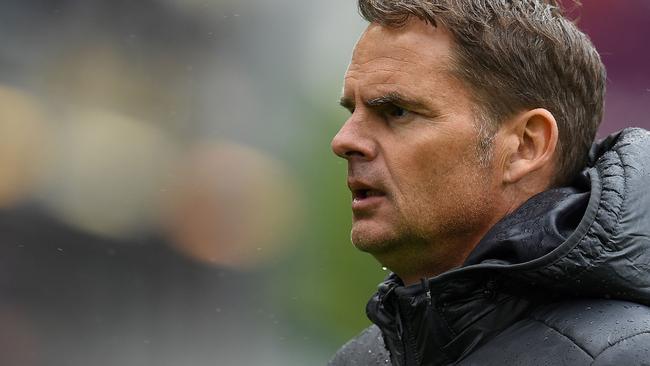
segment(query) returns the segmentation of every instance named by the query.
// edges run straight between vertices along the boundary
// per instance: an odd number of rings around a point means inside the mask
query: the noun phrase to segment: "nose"
[[[362,114],[353,114],[344,124],[332,140],[331,145],[332,151],[338,156],[347,160],[354,158],[359,158],[365,160],[372,160],[375,156],[375,149],[373,140],[370,135],[370,130],[368,125],[364,123]]]

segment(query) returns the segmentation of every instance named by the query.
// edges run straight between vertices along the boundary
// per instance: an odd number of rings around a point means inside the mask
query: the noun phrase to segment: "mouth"
[[[356,214],[369,211],[378,207],[383,202],[386,197],[386,192],[354,179],[348,180],[348,185],[352,194],[352,209]]]
[[[352,195],[353,201],[360,201],[368,199],[374,197],[381,197],[385,196],[385,193],[375,189],[353,189],[352,191]]]

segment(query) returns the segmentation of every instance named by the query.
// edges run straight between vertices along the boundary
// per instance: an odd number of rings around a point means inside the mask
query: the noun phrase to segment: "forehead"
[[[434,27],[420,20],[412,19],[402,27],[396,28],[383,26],[376,24],[370,24],[356,45],[349,68],[346,74],[344,94],[368,93],[379,92],[387,88],[419,89],[424,92],[438,85],[450,82],[450,73],[452,38],[451,34],[445,29],[441,27]]]

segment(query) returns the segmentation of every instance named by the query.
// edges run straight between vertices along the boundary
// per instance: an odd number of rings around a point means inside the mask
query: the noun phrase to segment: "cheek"
[[[411,131],[402,135],[399,141],[391,141],[391,149],[383,154],[398,205],[404,213],[409,215],[414,214],[410,208],[414,208],[419,211],[427,209],[431,210],[433,205],[451,206],[469,192],[464,192],[476,184],[478,179],[485,179],[478,176],[479,165],[477,153],[474,142],[476,137],[472,130],[465,130],[457,124],[455,129],[450,124]]]
[[[427,217],[437,220],[441,220],[447,216],[454,216],[456,211],[463,210],[472,210],[481,206],[489,189],[489,174],[479,164],[473,151],[459,151],[435,149],[422,149],[420,155],[411,157],[409,161],[404,161],[396,167],[395,182],[399,191],[398,204],[404,217],[411,217],[411,220],[425,221]]]
[[[456,184],[454,177],[461,174],[465,164],[464,159],[458,157],[458,152],[448,149],[440,149],[432,148],[433,142],[413,150],[415,153],[404,153],[400,155],[400,160],[394,164],[396,173],[394,177],[395,182],[406,189],[413,190],[429,189],[429,187],[434,186],[439,187],[448,184]]]
[[[393,191],[397,205],[403,216],[408,217],[420,214],[420,211],[440,199],[439,195],[445,191],[447,186],[453,183],[451,171],[458,166],[451,162],[445,161],[445,157],[432,149],[420,149],[415,153],[405,151],[388,164],[391,176],[390,180],[393,185]]]

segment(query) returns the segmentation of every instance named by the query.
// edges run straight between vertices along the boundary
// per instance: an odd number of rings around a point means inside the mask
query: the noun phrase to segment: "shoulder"
[[[625,301],[598,299],[582,299],[559,302],[538,307],[526,318],[512,325],[468,357],[461,365],[474,365],[478,361],[488,359],[502,365],[542,365],[547,363],[573,365],[604,365],[619,364],[650,365],[650,307]]]
[[[329,362],[327,366],[375,365],[373,364],[390,365],[390,356],[388,351],[386,350],[381,332],[377,326],[373,325],[367,328],[354,338],[341,347]]]
[[[599,299],[585,299],[561,302],[540,308],[531,315],[531,320],[539,322],[561,334],[592,357],[594,365],[623,364],[650,364],[650,307],[643,305],[626,301]],[[639,357],[646,363],[632,361]]]

